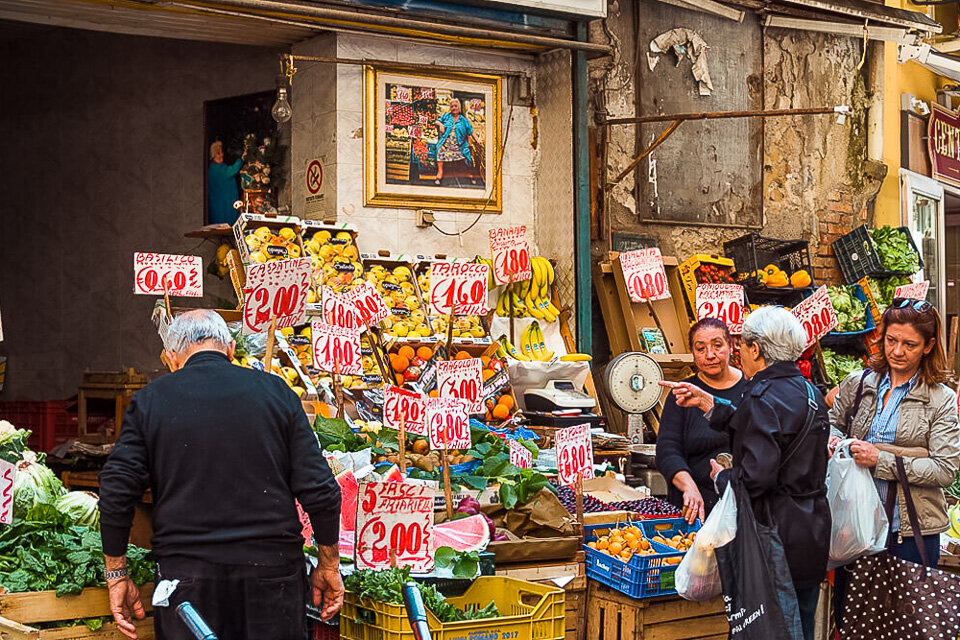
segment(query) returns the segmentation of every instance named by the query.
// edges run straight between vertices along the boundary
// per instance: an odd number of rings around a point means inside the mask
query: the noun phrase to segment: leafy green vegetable
[[[871,236],[873,240],[884,269],[901,273],[914,274],[919,268],[918,255],[913,249],[903,231],[887,225],[871,232]]]
[[[443,568],[452,567],[452,572],[455,577],[466,579],[473,579],[477,574],[479,570],[479,553],[475,551],[468,552],[464,551],[456,551],[450,547],[444,546],[436,549],[435,554],[435,565],[439,568]]]
[[[77,525],[86,526],[99,530],[99,519],[98,498],[97,494],[85,491],[72,491],[55,500],[55,507]]]
[[[829,286],[828,293],[831,303],[836,311],[839,323],[836,330],[840,332],[852,332],[865,330],[867,321],[866,316],[867,311],[866,304],[854,296],[854,286]]]
[[[336,451],[349,452],[360,451],[371,446],[369,441],[351,429],[345,420],[337,418],[326,418],[321,415],[317,415],[313,427],[322,448],[328,451]]]
[[[851,356],[839,354],[829,348],[823,347],[822,352],[826,376],[829,382],[833,385],[839,384],[844,379],[851,373],[855,371],[864,370],[864,364],[862,359],[856,356]]]
[[[872,278],[868,278],[868,284],[877,304],[879,312],[882,314],[891,303],[896,289],[900,285],[910,284],[911,278],[904,276],[891,276],[878,280]]]
[[[0,423],[0,458],[8,462],[15,464],[21,460],[23,452],[27,450],[27,442],[32,432],[25,429],[18,429],[8,421],[2,420]]]
[[[953,482],[950,486],[945,489],[946,495],[955,499],[960,500],[960,473],[959,471]]]
[[[42,464],[24,459],[17,463],[16,472],[14,476],[14,507],[13,514],[15,519],[24,517],[29,510],[41,504],[53,504],[59,498],[67,492],[60,481],[52,471]]]
[[[357,570],[344,579],[345,589],[362,598],[369,598],[386,603],[403,604],[402,587],[410,578],[410,572],[408,567],[380,571],[368,570]],[[500,615],[493,600],[485,607],[478,609],[472,607],[465,611],[457,608],[446,600],[433,585],[418,584],[417,585],[426,606],[442,623],[498,617]]]

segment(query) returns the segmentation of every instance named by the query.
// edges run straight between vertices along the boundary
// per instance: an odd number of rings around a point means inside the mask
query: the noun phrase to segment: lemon
[[[289,241],[295,240],[297,233],[290,227],[282,227],[278,232],[279,236]]]
[[[401,265],[394,268],[392,272],[395,277],[399,279],[409,280],[413,276],[409,268],[405,266]]]
[[[427,326],[422,326],[417,329],[417,331],[421,337],[428,337],[433,335],[433,332]]]
[[[342,254],[346,257],[350,258],[355,260],[359,258],[359,253],[356,247],[352,245],[347,245],[343,250]]]
[[[308,337],[308,338],[312,336],[311,326],[307,326],[300,330],[299,334],[302,336]]]
[[[473,337],[479,338],[483,338],[485,335],[485,333],[483,329],[478,327],[471,330],[470,333],[471,333]]]
[[[294,335],[294,331],[293,327],[284,327],[279,330],[282,335],[286,337],[288,337]]]
[[[259,248],[262,243],[261,239],[253,233],[245,235],[244,240],[246,244],[250,249],[255,250]]]
[[[291,244],[286,247],[287,249],[289,259],[290,258],[299,258],[301,254],[301,250],[299,246],[295,244]]]
[[[400,337],[406,337],[409,331],[408,327],[402,322],[398,322],[391,327],[393,335]]]
[[[353,237],[349,232],[341,231],[336,234],[335,238],[339,240],[343,240],[352,241]]]
[[[312,240],[314,240],[322,244],[327,242],[331,237],[331,233],[326,230],[322,230],[317,232],[312,236]]]
[[[250,257],[252,262],[260,263],[264,263],[268,261],[269,257],[267,253],[262,250],[258,250],[260,251],[253,252]]]
[[[265,242],[269,240],[273,234],[270,229],[266,226],[261,226],[254,230],[254,234],[261,242]]]
[[[419,306],[419,301],[417,297],[412,295],[407,295],[403,301],[406,307],[411,311],[416,310]]]
[[[318,302],[318,298],[316,293],[314,289],[311,288],[307,290],[306,304],[314,304]]]

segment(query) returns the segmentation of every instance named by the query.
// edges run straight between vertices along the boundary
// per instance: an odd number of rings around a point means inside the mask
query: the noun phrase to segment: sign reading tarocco
[[[936,103],[931,103],[932,111],[929,119],[928,132],[928,142],[932,165],[932,173],[934,178],[960,186],[960,111],[952,112]]]

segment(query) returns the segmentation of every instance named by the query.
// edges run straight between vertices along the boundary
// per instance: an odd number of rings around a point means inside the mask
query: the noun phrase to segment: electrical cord
[[[453,233],[441,229],[435,222],[431,222],[431,226],[438,232],[447,236],[458,237],[472,229],[481,219],[494,194],[493,188],[484,203],[475,220],[466,228]],[[500,148],[500,152],[495,170],[493,174],[495,181],[500,174],[500,170],[505,153],[506,144],[509,138],[513,109],[514,105],[510,105],[508,116],[508,121]]]

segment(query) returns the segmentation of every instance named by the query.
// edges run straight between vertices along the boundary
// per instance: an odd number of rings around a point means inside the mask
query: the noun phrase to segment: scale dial
[[[617,406],[629,413],[643,413],[653,408],[660,399],[662,387],[657,384],[664,379],[662,370],[658,362],[647,354],[639,352],[628,352],[619,355],[608,364],[605,371],[608,394]]]

